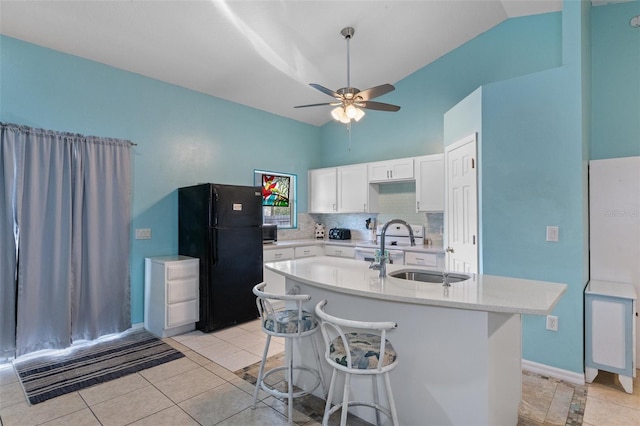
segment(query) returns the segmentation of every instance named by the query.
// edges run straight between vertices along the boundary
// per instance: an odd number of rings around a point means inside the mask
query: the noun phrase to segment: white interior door
[[[478,273],[478,240],[477,173],[477,150],[476,133],[445,147],[445,154],[446,192],[447,267],[450,271],[472,273]]]

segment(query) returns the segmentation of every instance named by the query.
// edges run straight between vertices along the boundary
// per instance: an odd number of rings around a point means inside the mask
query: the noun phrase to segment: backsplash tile
[[[351,230],[352,240],[370,240],[370,233],[366,228],[365,221],[370,218],[378,224],[384,223],[389,220],[397,218],[402,219],[411,224],[423,225],[425,229],[425,238],[431,239],[435,244],[442,243],[444,226],[444,214],[440,212],[428,213],[415,211],[415,182],[403,182],[399,183],[379,185],[379,213],[337,214],[326,214],[302,213],[298,214],[298,229],[278,229],[278,240],[306,239],[313,238],[316,222],[324,225],[326,235],[331,228],[347,228]]]

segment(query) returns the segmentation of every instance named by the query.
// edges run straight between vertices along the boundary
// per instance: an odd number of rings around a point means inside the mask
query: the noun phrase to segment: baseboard
[[[145,323],[142,322],[138,323],[132,324],[131,329],[134,330],[140,329],[144,328],[144,324]]]
[[[562,380],[566,382],[581,385],[585,385],[585,378],[583,374],[561,369],[547,365],[534,362],[528,360],[522,359],[522,369],[538,374]]]

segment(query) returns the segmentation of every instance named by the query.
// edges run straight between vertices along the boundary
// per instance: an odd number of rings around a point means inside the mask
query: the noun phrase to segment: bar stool
[[[386,332],[397,327],[395,322],[366,322],[343,319],[329,315],[323,310],[328,301],[322,300],[315,307],[316,315],[322,320],[321,329],[326,348],[324,357],[333,369],[322,425],[327,426],[330,415],[342,408],[340,425],[346,425],[348,410],[348,406],[367,406],[376,409],[376,422],[380,424],[380,411],[392,420],[392,424],[398,426],[398,420],[389,377],[389,372],[395,368],[398,363],[396,351],[386,337]],[[372,379],[373,397],[374,403],[349,399],[351,375],[370,375]],[[342,403],[338,404],[331,408],[336,378],[338,371],[345,372],[345,378]],[[377,378],[383,375],[389,408],[383,407],[379,403]]]
[[[319,330],[319,323],[314,315],[302,309],[303,303],[311,299],[311,295],[299,295],[295,290],[285,295],[267,293],[263,291],[266,283],[262,282],[253,288],[253,292],[257,297],[256,301],[261,320],[262,331],[268,335],[266,341],[253,398],[253,409],[256,405],[258,394],[260,388],[273,396],[281,398],[288,397],[288,423],[292,425],[293,403],[293,398],[309,395],[321,384],[323,391],[323,397],[326,393],[324,379],[321,373],[321,366],[319,352],[313,335]],[[311,341],[317,364],[317,370],[302,366],[295,366],[293,362],[293,340],[311,336]],[[285,365],[271,369],[265,373],[264,369],[269,348],[271,337],[283,337],[285,341],[285,349],[288,361]],[[293,383],[293,374],[295,370],[308,372],[315,380],[314,384],[307,390],[299,390],[294,392]],[[267,384],[266,380],[270,375],[286,369],[287,392],[282,392]],[[274,310],[270,300],[280,300],[286,302],[285,310]],[[295,302],[295,309],[290,308]]]

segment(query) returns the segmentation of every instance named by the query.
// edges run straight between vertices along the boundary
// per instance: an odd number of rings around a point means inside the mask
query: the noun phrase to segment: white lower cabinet
[[[294,255],[296,259],[297,258],[309,257],[321,255],[321,247],[317,245],[312,245],[310,246],[305,246],[295,247]]]
[[[332,256],[350,258],[355,258],[355,248],[353,247],[342,245],[334,245],[326,244],[324,248],[324,254],[327,256]]]
[[[144,326],[147,330],[160,337],[167,337],[187,332],[195,329],[195,324],[199,319],[199,259],[185,256],[162,256],[145,258],[145,289]]]
[[[433,268],[439,270],[444,270],[444,254],[423,252],[417,252],[405,251],[405,265],[412,265],[428,267]]]
[[[601,281],[590,281],[585,290],[585,378],[588,383],[592,382],[600,370],[606,371],[618,374],[618,380],[627,393],[633,393],[633,379],[636,375],[635,356],[635,317],[637,313],[637,296],[633,284]]]
[[[263,279],[267,284],[265,291],[269,293],[280,294],[285,294],[285,277],[263,267]],[[293,259],[295,254],[294,248],[281,248],[277,249],[272,249],[264,250],[263,255],[263,260],[265,263],[270,262]]]

